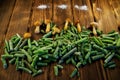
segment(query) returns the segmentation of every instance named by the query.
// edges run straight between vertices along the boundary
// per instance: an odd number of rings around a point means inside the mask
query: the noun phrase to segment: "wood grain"
[[[3,49],[5,36],[8,28],[9,22],[11,18],[12,13],[13,11],[16,0],[12,0],[11,3],[7,3],[5,2],[10,0],[2,1],[4,0],[0,0],[0,54],[1,56],[4,52],[4,50]],[[0,80],[7,80],[7,71],[3,69],[1,61],[0,62]]]
[[[30,10],[30,5],[31,1],[29,0],[30,1],[25,0],[27,1],[23,0],[17,0],[12,14],[9,26],[8,25],[8,30],[5,38],[8,40],[9,39],[11,39],[9,38],[17,33],[22,34],[25,32],[26,32],[29,18]],[[7,76],[5,80],[19,80],[20,79],[21,80],[22,76],[21,78],[21,72],[16,71],[15,66],[11,65],[10,64],[8,70],[6,70],[4,74],[6,74],[6,76]],[[1,80],[3,80],[2,78]]]
[[[53,5],[54,3],[53,7],[54,5],[53,10],[53,21],[57,24],[60,29],[62,29],[64,25],[64,23],[67,17],[68,18],[72,20],[73,20],[72,12],[71,5],[71,0],[53,0]],[[64,69],[60,72],[58,77],[54,75],[54,69],[53,68],[55,64],[52,64],[50,69],[51,71],[50,76],[50,80],[63,80],[61,79],[66,80],[71,80],[69,76],[70,76],[71,73],[74,68],[73,66],[64,64],[63,63]]]
[[[118,31],[117,27],[120,25],[120,0],[10,0],[0,0],[0,49],[1,55],[4,53],[3,48],[4,43],[4,39],[10,39],[11,36],[17,33],[21,34],[22,35],[26,32],[31,32],[33,37],[31,38],[36,40],[40,38],[43,35],[39,34],[40,35],[35,34],[33,30],[34,30],[33,23],[37,20],[42,21],[46,19],[50,19],[54,21],[58,26],[58,27],[62,29],[66,18],[70,18],[72,22],[76,22],[76,20],[80,20],[80,22],[81,26],[85,26],[88,27],[90,23],[90,22],[95,21],[99,23],[99,29],[100,29],[105,33],[110,32],[108,31],[114,30]],[[15,70],[15,65],[9,65],[9,68],[6,70],[3,69],[1,61],[0,62],[0,80],[119,80],[120,68],[120,64],[119,60],[115,59],[114,59],[118,66],[114,69],[104,69],[103,65],[103,61],[98,61],[91,64],[89,64],[79,69],[80,75],[80,77],[76,77],[72,78],[69,77],[74,68],[72,65],[62,64],[65,68],[59,72],[59,76],[55,77],[53,68],[56,63],[51,64],[47,67],[43,67],[42,70],[44,70],[44,73],[35,77],[33,77],[29,74],[24,72],[20,72]]]

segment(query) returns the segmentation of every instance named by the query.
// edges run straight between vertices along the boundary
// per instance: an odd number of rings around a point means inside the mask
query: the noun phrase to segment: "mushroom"
[[[54,25],[53,29],[52,27],[53,32],[52,33],[53,35],[57,33],[60,33],[60,29],[56,27],[56,25]]]
[[[50,24],[51,20],[47,19],[45,20],[46,28],[46,33],[50,32]]]
[[[81,21],[77,20],[76,24],[78,32],[81,32],[81,27],[79,22]]]
[[[65,22],[64,30],[67,30],[68,28],[69,21],[70,23],[71,21],[68,17]]]
[[[92,29],[94,36],[98,36],[97,35],[96,29],[98,28],[98,23],[96,22],[92,22],[91,21],[90,26],[89,28],[93,28]]]
[[[39,32],[40,34],[40,24],[42,24],[38,21],[37,20],[34,24],[35,28],[34,33],[38,34]]]
[[[26,40],[26,38],[30,38],[31,37],[31,33],[27,32],[26,33],[25,32],[23,36]]]

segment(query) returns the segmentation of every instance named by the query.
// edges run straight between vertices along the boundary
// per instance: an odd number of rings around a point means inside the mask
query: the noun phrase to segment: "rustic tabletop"
[[[37,20],[51,19],[52,20],[60,27],[64,25],[63,24],[66,18],[69,18],[74,22],[79,19],[82,26],[89,26],[90,22],[95,21],[99,23],[100,25],[99,29],[103,30],[104,33],[106,33],[112,30],[114,30],[118,31],[117,28],[118,24],[120,24],[120,0],[0,0],[0,55],[4,53],[3,48],[5,39],[8,39],[13,35],[17,33],[19,33],[21,35],[28,31],[34,34],[33,35],[34,40],[35,39],[39,39],[41,35],[37,35],[33,33],[33,29],[32,24]],[[3,69],[1,61],[0,62],[0,80],[120,80],[120,61],[119,61],[115,59],[116,64],[117,62],[117,67],[114,69],[104,69],[104,67],[102,65],[102,60],[92,63],[94,64],[89,64],[79,69],[80,75],[80,77],[76,77],[72,78],[69,77],[70,73],[73,71],[74,67],[71,65],[63,65],[64,67],[62,74],[57,77],[54,74],[53,67],[55,64],[55,63],[43,68],[44,72],[44,73],[33,78],[30,74],[24,72],[20,72],[15,70],[15,65],[9,65],[8,69]]]

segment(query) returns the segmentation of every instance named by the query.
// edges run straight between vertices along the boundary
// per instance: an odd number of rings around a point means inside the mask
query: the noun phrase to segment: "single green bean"
[[[21,38],[18,43],[14,49],[15,50],[17,51],[23,39]]]
[[[12,58],[9,62],[10,64],[14,64],[16,59],[17,58]]]
[[[54,66],[54,70],[55,76],[58,76],[58,67],[56,66]]]
[[[104,54],[98,54],[100,55],[96,55],[91,57],[93,59],[91,60],[96,60],[100,59],[104,57]]]
[[[20,46],[18,47],[23,48],[21,47],[25,46],[26,42],[27,44],[27,39],[24,39]]]
[[[21,53],[22,52],[27,56],[27,60],[30,62],[32,62],[32,58],[29,54],[28,52],[23,49],[21,49]]]
[[[3,68],[6,69],[8,66],[7,61],[3,58],[1,58],[2,64],[3,64]]]
[[[22,70],[31,74],[33,72],[29,69],[24,67],[18,67],[19,70]]]
[[[9,43],[10,51],[13,51],[13,44],[11,40],[9,40]]]
[[[39,74],[43,73],[43,71],[41,70],[39,70],[31,75],[34,77],[37,76]]]
[[[46,38],[51,36],[52,35],[52,31],[48,32],[47,34],[43,35],[43,38]]]
[[[113,53],[107,57],[104,61],[106,63],[107,63],[114,57],[115,53]]]
[[[72,78],[76,75],[77,75],[78,70],[75,68],[71,74],[70,77]]]
[[[62,57],[59,61],[59,64],[61,64],[64,60],[65,59],[69,57],[75,52],[77,51],[77,48],[76,47],[74,48],[64,55]]]

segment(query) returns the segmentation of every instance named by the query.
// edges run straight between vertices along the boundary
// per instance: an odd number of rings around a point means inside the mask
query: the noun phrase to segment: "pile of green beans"
[[[71,64],[76,67],[75,68],[74,70],[70,75],[70,77],[74,77],[75,75],[79,76],[79,71],[77,70],[81,67],[85,66],[86,64],[90,64],[96,61],[97,60],[103,60],[104,64],[103,66],[106,68],[115,68],[116,66],[115,61],[114,63],[113,58],[115,58],[120,59],[120,36],[118,32],[113,31],[107,34],[104,34],[97,30],[99,36],[92,36],[92,31],[89,30],[84,27],[82,28],[82,32],[78,33],[76,28],[72,23],[70,26],[69,24],[69,29],[65,31],[63,29],[60,34],[53,35],[55,36],[51,38],[52,34],[51,30],[49,33],[44,34],[42,38],[38,40],[33,40],[29,38],[27,39],[23,39],[19,34],[13,35],[9,41],[5,40],[4,53],[5,54],[1,55],[1,60],[3,64],[3,68],[5,69],[8,67],[8,63],[17,65],[16,66],[16,70],[21,71],[21,70],[29,73],[33,76],[43,73],[43,69],[42,71],[41,67],[47,66],[52,63],[58,63],[54,67],[55,76],[59,76],[59,73],[60,69],[63,69],[62,63],[69,64]]]

